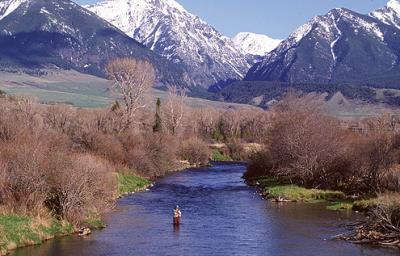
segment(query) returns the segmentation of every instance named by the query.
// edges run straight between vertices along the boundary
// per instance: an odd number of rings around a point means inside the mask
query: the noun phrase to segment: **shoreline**
[[[364,221],[351,225],[352,230],[344,234],[340,234],[333,237],[331,239],[346,241],[358,244],[370,245],[400,249],[400,235],[394,231],[389,231],[379,226],[379,223],[368,218],[366,214],[369,210],[377,206],[380,198],[360,199],[349,199],[342,191],[336,191],[313,189],[309,189],[291,184],[276,183],[270,179],[263,177],[255,178],[245,179],[246,183],[250,186],[256,187],[259,194],[263,199],[278,203],[327,203],[326,210],[331,211],[351,211],[357,213],[363,213],[366,217]]]
[[[6,215],[0,215],[0,235],[3,235],[2,229],[3,227],[1,220],[3,218],[13,218],[11,217],[26,219],[27,224],[23,228],[26,232],[30,232],[30,236],[35,237],[35,240],[28,239],[24,239],[17,241],[7,241],[7,239],[1,240],[0,238],[0,256],[8,255],[16,249],[30,246],[39,245],[46,241],[60,237],[78,235],[80,230],[74,227],[66,221],[58,221],[52,218],[45,220],[29,216],[8,214]],[[161,175],[152,179],[146,178],[136,175],[126,175],[116,172],[115,174],[118,183],[115,200],[118,201],[118,200],[136,193],[144,192],[148,189],[154,186],[154,181],[176,172],[184,171],[190,168],[202,168],[181,162],[180,166]],[[99,215],[98,218],[87,220],[87,224],[91,223],[89,228],[99,230],[107,227],[102,218]],[[51,227],[42,226],[41,221],[64,223],[67,226],[71,227],[67,230],[63,230],[60,232]],[[51,234],[46,234],[46,232],[34,230],[32,227],[40,226],[44,229],[58,231]],[[139,182],[141,186],[136,186]]]
[[[22,215],[8,214],[6,215],[0,215],[0,234],[5,237],[2,241],[0,238],[0,256],[7,255],[19,248],[30,246],[39,245],[46,241],[60,237],[78,235],[82,228],[97,229],[106,228],[106,225],[100,216],[87,220],[85,225],[80,228],[75,227],[66,221],[62,220],[57,220],[52,217],[45,219]],[[135,193],[143,192],[153,185],[151,181],[136,175],[126,175],[118,174],[117,181],[122,176],[133,179],[133,177],[141,181],[146,181],[144,185],[135,187],[130,191],[117,191],[116,201],[117,200]],[[12,231],[7,234],[3,229],[7,228]],[[118,184],[118,189],[120,189],[121,184]],[[14,237],[9,240],[7,237]]]

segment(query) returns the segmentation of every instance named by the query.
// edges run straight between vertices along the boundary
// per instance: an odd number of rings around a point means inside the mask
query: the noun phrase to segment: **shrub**
[[[179,152],[179,156],[184,160],[190,161],[189,162],[189,163],[197,166],[207,164],[211,156],[211,151],[207,144],[205,142],[198,138],[193,137],[182,142],[180,146]]]
[[[250,162],[248,166],[247,170],[244,175],[244,178],[248,179],[265,176],[270,177],[275,176],[272,172],[273,168],[273,163],[271,158],[271,154],[265,150],[261,151],[255,152],[250,156]]]
[[[400,180],[399,172],[395,167],[399,154],[399,147],[396,138],[397,138],[392,119],[385,116],[377,117],[363,122],[363,133],[356,133],[341,128],[339,121],[327,115],[317,107],[321,102],[311,96],[303,97],[297,97],[292,95],[285,99],[271,110],[273,114],[271,120],[264,143],[266,149],[260,153],[254,153],[251,157],[249,168],[245,176],[250,177],[258,176],[283,177],[290,179],[292,183],[311,188],[320,188],[340,190],[350,193],[378,193],[387,189],[395,191],[399,189]]]
[[[239,161],[247,159],[248,157],[244,147],[242,143],[234,141],[235,142],[227,143],[228,152],[229,156],[234,160]]]
[[[164,174],[169,170],[174,169],[176,162],[176,146],[175,138],[166,134],[156,133],[155,134],[151,133],[146,135],[135,134],[125,135],[124,138],[123,145],[126,151],[127,157],[127,163],[129,168],[135,170],[135,172],[146,177],[151,177],[149,178],[160,176]]]
[[[44,144],[37,140],[26,141],[22,140],[17,141],[2,143],[0,153],[0,202],[7,207],[10,211],[25,214],[31,213],[38,214],[43,210],[43,204],[49,189],[48,185],[45,178],[48,170],[46,163],[48,158],[51,154]]]
[[[78,224],[85,220],[87,216],[93,213],[101,213],[107,210],[112,206],[115,193],[117,189],[115,179],[111,172],[109,172],[107,166],[99,159],[90,155],[81,155],[69,157],[64,155],[58,155],[58,160],[53,160],[52,163],[57,163],[57,167],[52,170],[48,179],[50,190],[45,203],[54,215],[69,220],[71,223]],[[70,172],[64,172],[67,168]]]

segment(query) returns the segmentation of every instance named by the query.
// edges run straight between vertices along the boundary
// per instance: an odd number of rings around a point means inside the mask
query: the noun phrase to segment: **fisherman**
[[[174,210],[173,220],[173,224],[177,226],[178,225],[180,225],[181,218],[182,214],[178,205],[177,205]]]

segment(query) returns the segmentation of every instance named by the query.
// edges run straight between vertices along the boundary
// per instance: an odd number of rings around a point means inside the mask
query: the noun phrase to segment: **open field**
[[[0,72],[0,89],[11,95],[20,95],[33,97],[41,102],[50,104],[61,103],[73,105],[78,107],[91,108],[105,107],[110,105],[117,97],[110,92],[108,80],[97,77],[84,74],[74,71],[48,71],[48,74],[44,76],[35,76],[22,73],[18,73]],[[342,93],[338,92],[333,95],[327,102],[327,111],[331,114],[341,119],[359,119],[371,116],[375,116],[387,112],[393,113],[399,115],[400,111],[398,108],[379,103],[372,104],[358,100],[350,99],[346,98]],[[215,101],[199,98],[188,97],[186,100],[188,105],[195,108],[204,108],[208,107],[212,108],[223,109],[243,107],[251,107],[250,105]],[[159,98],[164,99],[168,96],[166,92],[158,89],[153,89],[153,95],[154,99]],[[377,97],[384,94],[383,89],[377,89]]]
[[[86,107],[90,108],[105,107],[111,104],[117,98],[109,91],[109,83],[107,80],[97,77],[80,73],[75,71],[49,71],[48,75],[39,77],[21,73],[0,72],[0,89],[9,94],[16,95],[24,95],[37,98],[40,102],[49,103],[61,103],[70,104],[79,107]],[[195,108],[202,108],[209,107],[222,109],[242,107],[249,107],[249,105],[214,101],[204,99],[188,97],[186,100],[188,105]],[[166,99],[167,93],[157,89],[153,89],[154,98]]]

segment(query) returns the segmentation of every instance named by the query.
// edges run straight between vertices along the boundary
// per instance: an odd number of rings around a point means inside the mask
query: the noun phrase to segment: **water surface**
[[[20,249],[13,253],[14,256],[31,255],[55,255],[59,256],[80,255],[84,256],[113,255],[117,256],[140,255],[268,255],[278,256],[299,255],[303,256],[324,255],[347,255],[351,256],[366,255],[399,255],[400,251],[362,246],[340,241],[333,241],[328,238],[345,231],[344,224],[361,216],[351,216],[347,213],[342,213],[327,211],[324,205],[302,204],[298,203],[278,204],[263,200],[254,189],[247,186],[241,178],[246,166],[238,165],[218,165],[214,167],[175,173],[160,180],[149,191],[133,195],[120,200],[116,210],[109,214],[106,219],[108,227],[85,238],[71,237],[56,239],[39,246]],[[182,224],[179,229],[174,229],[172,222],[172,209],[177,204],[181,205],[183,216]]]

